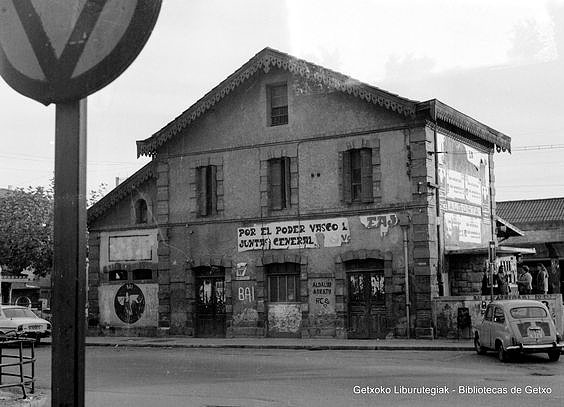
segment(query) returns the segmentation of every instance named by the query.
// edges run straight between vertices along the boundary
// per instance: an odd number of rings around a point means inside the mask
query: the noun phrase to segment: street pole
[[[56,107],[55,154],[54,243],[54,264],[52,276],[52,402],[52,406],[84,407],[84,401],[85,294],[86,220],[86,99],[73,101],[58,103]]]

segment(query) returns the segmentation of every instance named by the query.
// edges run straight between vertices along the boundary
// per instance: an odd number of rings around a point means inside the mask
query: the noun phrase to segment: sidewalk
[[[391,350],[434,351],[474,351],[473,342],[469,339],[452,340],[448,339],[439,339],[433,340],[417,339],[363,340],[351,339],[347,340],[337,339],[313,339],[259,338],[198,338],[178,336],[162,337],[86,337],[86,346],[113,346],[142,347],[197,348],[234,348],[257,349],[292,349],[315,350]]]

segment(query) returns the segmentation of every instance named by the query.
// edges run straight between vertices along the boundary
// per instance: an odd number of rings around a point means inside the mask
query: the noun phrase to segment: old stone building
[[[434,333],[433,298],[449,295],[457,277],[448,270],[448,251],[487,247],[495,233],[493,154],[510,149],[510,138],[436,100],[420,102],[407,99],[267,47],[155,134],[137,143],[138,155],[150,156],[153,160],[89,209],[89,328],[115,334],[180,334],[202,336],[271,336],[368,338],[393,336],[429,337]]]

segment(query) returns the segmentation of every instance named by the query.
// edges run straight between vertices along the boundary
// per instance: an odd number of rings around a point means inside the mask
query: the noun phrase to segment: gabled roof
[[[431,119],[439,124],[456,127],[479,139],[490,143],[498,147],[498,151],[505,150],[511,151],[511,138],[504,134],[443,103],[436,99],[433,99],[428,101],[422,102],[417,105],[417,111],[428,111]]]
[[[87,214],[87,222],[89,224],[118,202],[128,195],[132,194],[144,182],[151,178],[156,178],[155,164],[150,162],[143,167],[130,177],[120,184],[97,202],[88,209]]]
[[[564,198],[551,198],[547,199],[523,200],[496,202],[496,214],[514,224],[518,224],[542,222],[547,222],[564,221]]]
[[[362,82],[340,73],[320,66],[267,47],[258,53],[240,68],[205,95],[183,113],[147,139],[137,141],[137,157],[144,155],[151,156],[155,154],[158,147],[180,132],[236,88],[251,77],[261,69],[266,73],[272,68],[280,68],[305,78],[323,83],[327,87],[350,94],[367,102],[372,103],[406,116],[415,116],[416,112],[429,111],[431,119],[457,127],[480,139],[497,146],[501,150],[510,150],[510,138],[503,134],[454,109],[435,99],[424,102],[420,102],[408,99]]]
[[[232,91],[262,69],[266,73],[272,68],[279,68],[308,79],[320,82],[330,88],[347,93],[373,104],[378,105],[402,115],[413,117],[419,112],[427,112],[432,120],[456,127],[479,139],[498,146],[499,150],[510,150],[510,138],[503,134],[454,109],[435,99],[424,102],[420,102],[408,99],[362,82],[340,73],[320,66],[267,47],[258,53],[246,63],[171,122],[147,139],[137,141],[137,156],[153,156],[158,148],[185,128],[221,100]]]
[[[415,114],[417,102],[364,83],[342,74],[270,48],[265,48],[257,54],[246,63],[179,116],[149,138],[141,141],[137,141],[137,156],[145,155],[150,156],[155,154],[157,148],[163,144],[220,101],[232,91],[260,70],[267,72],[272,68],[279,68],[308,79],[318,81],[331,88],[347,93],[371,103],[379,105],[385,108],[410,117]]]

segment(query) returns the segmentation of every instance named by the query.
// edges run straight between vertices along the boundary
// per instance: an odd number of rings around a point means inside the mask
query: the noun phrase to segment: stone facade
[[[111,312],[112,304],[99,304],[100,293],[107,284],[136,284],[136,271],[129,266],[128,280],[106,280],[105,274],[130,262],[137,268],[154,270],[150,280],[142,280],[140,284],[158,284],[156,304],[138,294],[135,300],[158,310],[154,330],[158,334],[237,336],[346,337],[433,336],[433,298],[438,296],[444,255],[437,171],[436,131],[456,136],[456,143],[471,145],[491,157],[496,142],[506,147],[510,138],[496,133],[496,140],[486,138],[479,123],[433,102],[416,103],[354,81],[345,76],[267,49],[257,56],[153,137],[137,144],[140,154],[151,154],[153,161],[89,210],[90,249],[89,316],[91,330],[113,329],[116,334],[147,334],[149,328],[127,323],[108,328],[100,321],[101,312]],[[351,203],[345,199],[344,172],[346,151],[365,149],[370,152],[370,199]],[[154,240],[131,239],[139,246],[133,254],[156,250],[148,265],[135,260],[101,263],[100,252],[111,251],[127,258],[128,249],[117,244],[104,244],[100,236],[129,232],[139,237],[156,228]],[[285,208],[273,210],[270,197],[269,160],[289,157],[289,198]],[[268,126],[268,86],[281,83],[288,84],[288,125]],[[214,166],[215,210],[203,217],[197,208],[201,191],[197,171],[204,166]],[[260,240],[244,241],[244,234],[266,237],[277,229],[299,231],[298,235],[279,235],[289,247],[283,250],[260,246]],[[202,302],[209,294],[221,296],[215,321],[202,320]],[[149,209],[147,223],[135,224],[130,214],[141,196],[146,197]],[[371,305],[359,312],[358,289],[364,294],[363,284],[371,284]],[[283,284],[288,293],[296,286],[296,295],[275,302],[273,290]],[[274,271],[283,264],[298,274],[279,278]],[[440,108],[442,120],[429,112]]]
[[[488,261],[488,254],[470,254],[466,255],[450,256],[448,266],[450,273],[457,276],[457,278],[451,280],[451,295],[454,296],[480,295],[484,270],[486,269]]]

